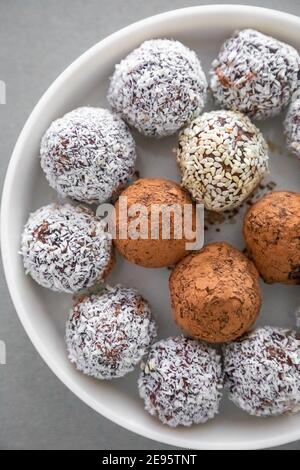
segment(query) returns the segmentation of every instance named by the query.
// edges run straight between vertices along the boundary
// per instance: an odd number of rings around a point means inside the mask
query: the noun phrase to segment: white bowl
[[[199,53],[206,71],[224,39],[237,28],[252,27],[289,42],[300,49],[300,18],[270,10],[244,6],[205,6],[178,10],[153,17],[132,25],[110,36],[86,52],[64,71],[43,96],[31,114],[16,144],[7,174],[3,193],[1,223],[2,254],[7,281],[14,304],[25,329],[39,353],[57,376],[79,397],[98,412],[127,429],[152,439],[177,446],[198,449],[248,449],[269,447],[300,439],[300,415],[267,419],[259,419],[251,417],[237,409],[225,399],[219,416],[207,424],[188,428],[170,429],[149,416],[144,410],[136,389],[137,371],[122,379],[110,382],[96,381],[77,372],[67,360],[64,342],[64,324],[71,301],[69,296],[56,294],[40,287],[24,274],[21,258],[18,254],[21,231],[30,211],[56,198],[55,193],[49,188],[41,171],[38,158],[40,138],[51,121],[71,109],[83,104],[106,105],[106,92],[109,76],[112,72],[114,64],[145,39],[156,37],[176,38],[193,48]],[[137,287],[145,297],[151,301],[158,320],[161,337],[166,336],[178,331],[172,324],[167,287],[168,273],[167,269],[155,270],[146,270],[119,260],[109,283],[120,282]],[[163,176],[178,179],[177,171],[172,152],[176,137],[159,140],[146,139],[136,135],[140,156],[138,165],[142,176]],[[261,125],[268,138],[276,143],[271,160],[271,169],[279,187],[299,191],[299,163],[296,158],[278,151],[278,144],[284,149],[281,134],[282,117]],[[297,304],[296,288],[292,286],[263,286],[265,301],[259,324],[291,325],[293,321],[291,313]],[[239,247],[243,247],[239,220],[236,224],[224,226],[218,234],[213,226],[207,233],[207,240],[226,239]]]

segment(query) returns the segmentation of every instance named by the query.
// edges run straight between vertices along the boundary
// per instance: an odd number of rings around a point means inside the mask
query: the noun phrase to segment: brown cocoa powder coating
[[[155,268],[164,267],[176,264],[186,253],[186,238],[174,239],[174,218],[171,214],[171,239],[162,239],[161,222],[160,220],[159,237],[157,240],[153,239],[123,239],[119,239],[120,229],[122,223],[119,216],[119,201],[115,203],[116,215],[116,235],[115,244],[120,253],[130,262],[144,267]],[[150,214],[150,209],[153,204],[165,204],[169,205],[176,204],[182,205],[189,204],[193,204],[189,194],[175,182],[169,180],[157,178],[145,178],[138,180],[127,188],[121,195],[127,197],[128,208],[133,204],[141,204],[146,206],[148,210],[148,226],[149,234],[151,229]],[[130,223],[136,217],[128,217],[127,221]]]
[[[243,232],[249,256],[254,262],[264,281],[268,283],[300,284],[300,193],[281,191],[275,191],[265,196],[248,210],[244,220],[243,228]]]
[[[231,341],[239,337],[251,327],[257,318],[261,305],[261,294],[258,280],[259,276],[254,264],[242,253],[228,244],[223,242],[207,244],[203,249],[187,256],[176,266],[171,275],[169,282],[173,315],[176,322],[189,336],[212,343],[219,343]]]

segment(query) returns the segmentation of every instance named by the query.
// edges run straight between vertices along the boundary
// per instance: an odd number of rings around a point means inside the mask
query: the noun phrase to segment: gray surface
[[[172,9],[199,4],[229,3],[229,2],[166,0],[109,0],[50,0],[46,2],[38,0],[0,0],[0,78],[7,84],[7,105],[0,105],[0,177],[2,186],[7,165],[15,142],[23,124],[41,95],[63,69],[85,50],[109,34],[141,18]],[[111,423],[90,409],[72,394],[53,374],[43,362],[33,347],[20,324],[9,296],[1,270],[0,279],[0,339],[5,340],[7,347],[7,366],[0,366],[0,449],[172,449],[167,446],[144,439]],[[231,1],[231,3],[243,3],[280,9],[300,16],[300,3],[296,0],[267,0],[253,2]],[[300,449],[300,442],[284,446],[279,449]]]

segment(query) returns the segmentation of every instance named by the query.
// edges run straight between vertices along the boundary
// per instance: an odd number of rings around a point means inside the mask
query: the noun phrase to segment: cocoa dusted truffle
[[[292,102],[289,107],[284,123],[284,129],[286,137],[287,145],[288,149],[300,159],[300,96]]]
[[[73,293],[91,287],[94,283],[103,281],[108,274],[113,264],[113,251],[111,235],[105,231],[101,222],[94,216],[93,212],[81,206],[75,207],[69,204],[50,204],[39,209],[31,214],[26,224],[22,235],[21,248],[25,270],[38,284],[56,291]]]
[[[225,383],[229,397],[236,405],[251,415],[262,417],[300,412],[300,341],[295,332],[283,328],[265,327],[256,330],[236,341],[224,346],[224,361]]]
[[[180,336],[159,341],[150,348],[146,361],[142,365],[142,371],[138,383],[140,396],[145,402],[145,408],[151,415],[156,417],[163,423],[173,427],[180,425],[189,426],[193,424],[203,423],[212,418],[218,413],[223,383],[223,377],[220,357],[215,350],[206,345],[184,337]]]
[[[239,337],[249,329],[257,318],[261,305],[261,295],[258,280],[258,273],[252,262],[239,251],[228,244],[223,242],[207,244],[201,251],[192,253],[184,258],[174,269],[170,277],[170,292],[173,315],[176,322],[189,336],[212,343],[218,343],[227,342]]]
[[[300,284],[300,193],[281,191],[275,191],[265,196],[251,207],[244,218],[243,231],[247,249],[250,257],[252,259],[265,282],[269,283]]]
[[[180,133],[178,145],[177,160],[182,177],[182,184],[191,194],[198,203],[203,203],[206,209],[217,212],[228,210],[238,207],[251,194],[268,170],[268,148],[263,136],[257,127],[253,125],[248,117],[236,112],[222,110],[205,113],[194,120]]]
[[[120,199],[116,204],[116,235],[115,244],[120,253],[130,262],[146,267],[153,268],[164,267],[172,265],[178,262],[187,252],[187,243],[194,241],[185,239],[186,228],[184,216],[187,206],[191,209],[193,225],[195,221],[195,208],[187,192],[176,183],[169,180],[157,178],[140,179],[130,186],[121,194],[122,198],[126,198],[128,210],[128,214],[136,204],[141,205],[146,210],[145,214],[139,211],[135,214],[127,215],[122,213],[121,208]],[[132,238],[130,231],[130,225],[136,223],[137,217],[144,221],[148,232],[144,238]],[[164,218],[157,211],[156,215],[152,212],[160,207],[164,206],[166,217],[170,208],[170,219]],[[170,237],[168,233],[164,234],[165,227],[163,220],[170,220]],[[180,226],[182,235],[175,233]],[[138,231],[143,228],[139,224]]]
[[[179,42],[165,39],[153,39],[145,42],[118,64],[112,77],[108,94],[108,100],[113,110],[120,114],[126,122],[136,128],[143,134],[150,136],[160,137],[173,134],[192,118],[200,114],[204,106],[206,98],[207,81],[198,58],[195,53]]]
[[[298,53],[293,47],[252,29],[245,29],[236,33],[224,43],[217,58],[212,64],[210,85],[214,96],[219,105],[226,108],[243,112],[255,119],[262,119],[274,116],[280,113],[283,108],[287,106],[294,92],[298,86],[298,76],[300,68],[300,61]]]
[[[133,175],[136,157],[136,150],[134,141],[126,125],[121,118],[105,109],[89,107],[81,107],[66,114],[52,123],[42,138],[40,154],[42,167],[50,186],[63,196],[68,196],[82,202],[89,203],[101,203],[108,200],[124,186]]]
[[[133,289],[118,285],[114,287],[107,287],[102,294],[75,298],[75,303],[70,313],[66,326],[66,340],[69,360],[74,364],[79,371],[99,379],[109,379],[121,377],[133,370],[136,365],[141,359],[156,336],[156,327],[148,303]]]

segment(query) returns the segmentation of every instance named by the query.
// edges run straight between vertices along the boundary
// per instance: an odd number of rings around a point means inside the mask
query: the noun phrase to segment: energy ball
[[[287,145],[288,149],[300,159],[300,97],[294,100],[290,105],[284,122],[284,129],[286,137]]]
[[[110,85],[108,95],[108,100],[113,110],[120,114],[126,122],[145,135],[159,137],[170,135],[178,131],[187,121],[200,114],[204,106],[206,99],[207,81],[199,60],[194,52],[179,42],[165,39],[148,40],[132,52],[116,66]]]
[[[220,212],[238,207],[251,194],[268,170],[268,147],[259,129],[243,114],[224,110],[205,113],[194,120],[180,133],[177,154],[177,160],[182,178],[182,184],[198,203],[203,203],[206,209],[216,212]]]
[[[47,179],[51,187],[64,197],[68,196],[82,202],[89,203],[102,203],[113,197],[128,181],[134,172],[136,153],[135,143],[126,125],[121,118],[105,109],[89,107],[81,107],[66,114],[52,123],[42,138],[40,151],[41,165]]]
[[[138,265],[150,268],[156,268],[170,266],[178,262],[187,252],[187,244],[194,241],[185,237],[188,226],[184,215],[188,209],[191,213],[191,228],[195,229],[196,215],[194,206],[188,193],[173,181],[158,178],[140,179],[123,191],[121,195],[126,202],[128,208],[126,212],[122,210],[121,199],[118,200],[115,206],[116,212],[116,235],[115,244],[119,252],[129,261]],[[137,238],[131,232],[131,226],[135,227],[138,226]],[[141,206],[141,211],[131,213],[131,209],[137,205]],[[170,229],[169,234],[166,229],[169,221]],[[147,229],[145,235],[141,233],[143,228]],[[163,211],[158,212],[160,206]],[[139,218],[142,222],[138,225]],[[181,233],[175,233],[180,229]]]
[[[22,235],[21,250],[26,274],[30,274],[35,281],[42,286],[60,292],[74,293],[90,287],[97,282],[103,281],[111,270],[114,261],[112,239],[110,234],[104,231],[102,223],[94,216],[93,212],[81,206],[75,207],[69,204],[49,204],[31,214],[26,224]]]
[[[265,196],[251,207],[246,214],[243,226],[243,232],[249,257],[252,259],[258,270],[265,282],[270,283],[300,284],[300,193],[289,192],[285,191],[275,191]]]
[[[269,326],[255,330],[237,341],[224,346],[224,359],[225,387],[228,391],[229,398],[239,407],[251,415],[262,417],[300,412],[300,341],[295,332],[280,328],[275,328]]]
[[[254,323],[259,313],[261,305],[261,294],[258,279],[258,273],[253,263],[239,251],[225,242],[207,244],[202,250],[189,254],[177,265],[171,274],[169,283],[172,309],[175,321],[189,336],[212,343],[221,343],[231,341],[237,338],[247,331]]]
[[[219,105],[228,109],[237,110],[259,120],[277,115],[289,102],[298,85],[298,76],[300,68],[300,61],[298,53],[293,47],[252,29],[246,29],[237,32],[224,43],[217,58],[212,64],[210,85],[215,99]]]
[[[102,295],[95,295],[79,297],[70,313],[66,326],[66,340],[69,360],[83,373],[98,379],[109,379],[121,377],[133,370],[136,365],[141,359],[156,336],[156,327],[148,303],[133,289],[118,285],[114,287],[107,287]]]
[[[222,395],[221,391],[223,386],[223,376],[220,357],[215,350],[206,345],[184,337],[178,336],[159,341],[150,348],[146,361],[142,366],[142,370],[138,383],[140,396],[145,402],[145,408],[151,415],[156,417],[163,423],[173,427],[180,425],[187,426],[194,424],[203,423],[212,418],[218,413],[220,400]]]

